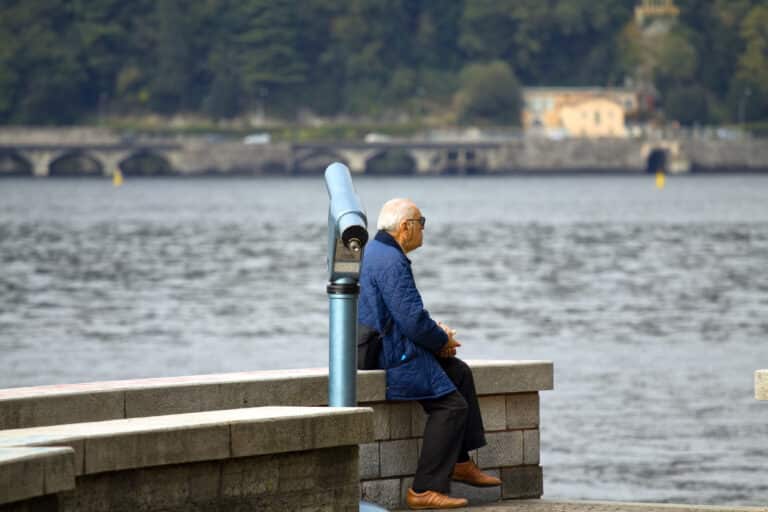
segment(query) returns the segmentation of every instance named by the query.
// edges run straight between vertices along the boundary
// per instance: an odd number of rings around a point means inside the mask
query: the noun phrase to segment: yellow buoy
[[[122,172],[118,169],[116,169],[113,173],[113,184],[116,188],[117,187],[121,186],[123,183],[123,177]]]
[[[656,174],[656,187],[659,189],[663,189],[665,185],[665,173],[662,171],[658,171]]]

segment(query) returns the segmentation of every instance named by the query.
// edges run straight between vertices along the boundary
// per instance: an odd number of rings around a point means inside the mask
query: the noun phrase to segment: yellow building
[[[564,105],[560,112],[562,127],[570,136],[583,137],[626,137],[624,111],[620,105],[613,100],[600,97],[576,102],[570,105]]]
[[[639,109],[638,94],[634,90],[622,88],[576,87],[529,87],[523,89],[524,108],[522,114],[522,126],[529,131],[537,131],[545,134],[566,137],[626,137],[625,119],[627,115],[636,113]]]

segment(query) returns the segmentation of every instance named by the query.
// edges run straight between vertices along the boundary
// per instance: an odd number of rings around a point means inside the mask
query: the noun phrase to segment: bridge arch
[[[296,160],[293,169],[296,174],[322,174],[329,165],[334,162],[339,162],[348,165],[347,161],[334,152],[326,150],[318,150],[310,153]]]
[[[32,163],[16,151],[14,150],[0,150],[0,177],[33,176],[34,174],[34,167]]]
[[[49,165],[48,172],[48,176],[53,177],[104,176],[104,167],[101,161],[83,150],[72,150],[64,153],[54,158]]]
[[[147,176],[167,176],[173,174],[173,168],[169,160],[159,153],[149,150],[140,150],[131,154],[127,157],[119,162],[117,166],[126,178],[130,176],[136,177]]]
[[[406,149],[400,148],[389,148],[375,154],[365,162],[365,174],[374,175],[392,175],[415,174],[418,169],[417,162],[413,155]]]
[[[669,150],[665,148],[657,147],[650,150],[647,157],[646,164],[646,172],[650,173],[663,172],[667,172],[668,168],[669,154]]]

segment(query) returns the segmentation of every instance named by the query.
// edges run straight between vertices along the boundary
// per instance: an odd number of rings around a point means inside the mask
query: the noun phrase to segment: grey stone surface
[[[0,447],[50,447],[69,448],[73,451],[71,457],[74,465],[75,476],[82,474],[84,466],[84,441],[81,433],[85,424],[72,424],[59,426],[37,427],[25,429],[0,430]]]
[[[57,495],[48,495],[27,499],[6,504],[0,504],[0,512],[59,512],[59,504]]]
[[[160,415],[271,405],[319,406],[327,403],[327,368],[280,370],[103,382],[54,386],[45,386],[0,390],[0,429],[20,428],[145,416]],[[479,394],[484,395],[552,389],[552,363],[544,361],[468,361],[472,367]],[[385,402],[385,372],[380,370],[358,372],[357,389],[358,403]]]
[[[368,408],[261,407],[108,421],[0,431],[0,446],[71,446],[75,453],[75,469],[78,474],[108,471],[153,465],[182,463],[239,456],[258,455],[363,443],[372,441],[372,411]]]
[[[385,390],[386,386],[386,381],[385,372],[381,370],[373,370],[369,371],[357,371],[357,393],[358,403],[375,402],[381,402],[386,400]]]
[[[84,474],[90,474],[126,469],[224,459],[230,456],[230,426],[225,422],[219,425],[193,426],[185,428],[152,428],[141,432],[89,437],[85,439],[85,463]]]
[[[492,395],[488,396],[483,396],[479,397],[479,403],[483,420],[483,425],[486,432],[495,431],[501,431],[506,430],[507,426],[506,415],[506,400],[505,395]]]
[[[114,391],[80,392],[74,392],[70,394],[56,393],[56,389],[50,389],[50,394],[37,394],[33,392],[24,392],[25,388],[19,390],[0,390],[0,430],[52,425],[89,421],[98,421],[122,418],[124,413],[124,398],[123,393]]]
[[[523,436],[522,431],[510,431],[508,432],[495,432],[486,434],[487,445],[478,449],[478,465],[482,468],[496,468],[506,466],[514,466],[523,464]]]
[[[515,429],[538,428],[540,420],[540,404],[538,392],[528,393],[512,394],[506,395],[506,401],[507,429]]]
[[[68,448],[34,448],[18,447],[4,448],[0,447],[0,505],[20,500],[32,498],[71,489],[75,487],[74,460],[74,452]]]
[[[27,498],[40,496],[44,494],[44,460],[40,457],[23,456],[12,459],[7,459],[0,461],[0,504],[7,503]]]
[[[177,386],[131,390],[125,392],[125,418],[147,417],[161,415],[190,413],[206,411],[237,408],[237,406],[224,399],[222,387],[204,384],[185,386]]]
[[[476,387],[478,395],[489,395],[547,390],[553,389],[553,363],[548,361],[466,361],[472,368]]]
[[[411,426],[413,404],[410,402],[392,402],[390,405],[390,439],[404,439],[412,437],[411,431],[412,425]]]
[[[262,457],[229,459],[222,464],[221,475],[221,496],[226,500],[234,498],[239,499],[277,492],[279,479],[279,463],[278,456],[266,455]]]
[[[383,402],[379,402],[375,403],[367,403],[366,406],[372,407],[373,411],[373,418],[374,440],[385,440],[390,439],[390,404]]]
[[[45,459],[45,475],[44,490],[46,494],[51,494],[69,490],[75,488],[75,479],[76,473],[75,468],[74,449],[58,447],[56,448],[47,448],[48,455]]]
[[[359,463],[360,473],[359,478],[362,480],[374,479],[380,477],[380,470],[379,443],[377,442],[371,443],[361,444],[359,448]]]
[[[278,491],[282,493],[297,492],[323,488],[334,489],[358,483],[358,451],[357,446],[345,446],[329,449],[287,453],[278,457],[278,470],[279,476]]]
[[[256,410],[289,410],[294,409],[298,412],[293,417],[283,416],[280,421],[268,420],[260,422],[234,422],[231,426],[231,447],[233,456],[257,455],[347,445],[356,445],[373,441],[372,409],[368,408],[283,408],[265,407]]]
[[[523,431],[523,464],[532,464],[537,465],[540,461],[540,432],[537,428],[536,430],[527,430]]]
[[[359,500],[357,446],[343,446],[318,450],[222,460],[149,467],[86,475],[78,477],[76,490],[60,494],[57,507],[50,509],[51,512],[124,512],[145,511],[184,512],[188,511],[317,510],[332,512],[339,510],[354,510]],[[13,512],[40,512],[47,509],[14,509]]]
[[[385,479],[361,482],[361,499],[381,506],[387,509],[398,508],[401,504],[400,496],[401,486],[401,481],[398,477],[393,479]]]
[[[467,498],[470,505],[474,505],[493,502],[497,501],[501,499],[501,486],[489,487],[476,487],[459,482],[452,482],[450,495],[454,497]],[[500,471],[496,469],[484,471],[493,476],[500,477]]]
[[[405,506],[407,493],[408,489],[413,488],[414,476],[410,476],[401,479],[400,490],[400,506]]]
[[[406,440],[397,440],[381,442],[380,451],[380,471],[383,478],[395,476],[408,475],[413,475],[416,469],[417,463],[417,439],[408,439]]]
[[[756,399],[761,400],[768,400],[768,370],[759,370],[755,372],[755,395]]]
[[[502,498],[506,499],[511,498],[538,498],[542,496],[543,492],[543,487],[542,468],[539,466],[519,466],[517,467],[502,468],[501,472],[502,486]]]

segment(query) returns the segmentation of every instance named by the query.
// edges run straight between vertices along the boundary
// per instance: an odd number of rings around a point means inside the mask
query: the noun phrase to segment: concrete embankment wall
[[[212,502],[259,505],[261,510],[287,510],[301,508],[284,500],[317,500],[319,510],[343,510],[351,497],[349,478],[337,479],[323,468],[327,457],[337,461],[335,473],[354,476],[354,501],[361,497],[390,508],[399,507],[415,470],[425,417],[417,403],[386,402],[384,373],[380,371],[358,372],[358,399],[363,409],[313,407],[327,404],[327,369],[311,369],[124,381],[0,390],[0,447],[57,451],[36,453],[36,463],[28,462],[31,453],[0,453],[0,511],[26,511],[25,504],[43,502],[46,511],[97,510],[109,499],[110,510],[129,510],[140,502],[143,510],[181,510],[193,504],[201,510],[212,510]],[[553,388],[553,368],[551,362],[523,361],[479,362],[471,362],[490,445],[470,455],[483,467],[502,478],[504,486],[477,491],[457,484],[456,492],[470,496],[473,501],[491,501],[503,498],[541,497],[543,472],[539,464],[539,391]],[[130,484],[140,491],[122,502]],[[218,490],[207,484],[197,489],[207,478],[219,483]],[[20,494],[1,489],[28,489]],[[320,492],[329,481],[336,487]]]
[[[0,510],[7,512],[37,511],[42,512],[108,511],[113,512],[211,510],[300,510],[308,506],[325,511],[356,511],[359,499],[358,482],[358,444],[371,438],[372,432],[371,410],[359,408],[264,407],[41,427],[27,429],[0,431],[0,445],[23,447],[6,449],[5,458],[0,458]],[[35,459],[22,452],[33,446],[54,447],[58,452],[38,453]]]
[[[246,144],[239,140],[192,136],[164,137],[136,136],[126,137],[112,131],[92,128],[43,129],[14,127],[0,128],[0,175],[9,174],[50,175],[53,163],[73,154],[92,159],[105,175],[110,175],[126,161],[149,152],[166,162],[172,173],[185,175],[290,174],[318,174],[332,161],[346,162],[353,173],[374,172],[372,163],[387,155],[400,161],[404,167],[388,171],[418,174],[593,172],[639,173],[662,168],[669,172],[768,172],[768,140],[748,138],[727,140],[682,133],[659,134],[655,137],[603,139],[573,138],[555,140],[535,135],[503,140],[466,140],[431,142],[408,140],[378,143],[336,142],[309,144],[276,143],[264,144]],[[404,154],[411,159],[410,167],[402,158]],[[20,170],[21,162],[27,162],[27,171]]]

